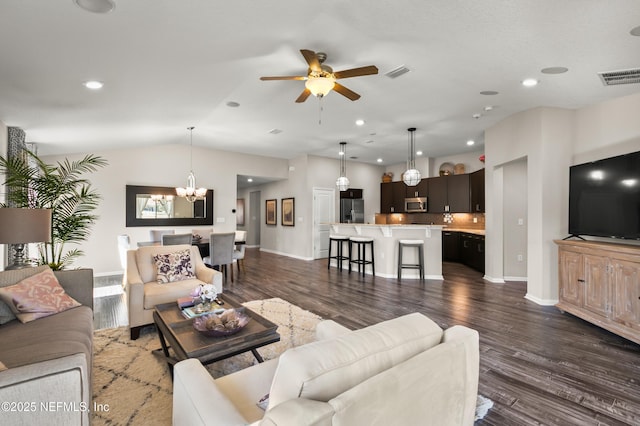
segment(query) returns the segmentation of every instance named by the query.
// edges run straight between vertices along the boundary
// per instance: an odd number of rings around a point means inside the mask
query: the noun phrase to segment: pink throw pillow
[[[23,324],[34,320],[61,312],[82,305],[66,294],[51,269],[47,269],[39,273],[26,278],[16,284],[6,287],[0,288],[0,298],[9,306],[16,316]]]

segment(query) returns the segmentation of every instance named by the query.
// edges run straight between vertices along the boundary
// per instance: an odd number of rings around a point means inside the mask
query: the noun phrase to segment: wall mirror
[[[213,225],[213,190],[208,190],[205,198],[191,202],[182,197],[178,197],[174,188],[168,187],[146,186],[126,185],[126,227],[156,226],[179,226],[202,225]]]

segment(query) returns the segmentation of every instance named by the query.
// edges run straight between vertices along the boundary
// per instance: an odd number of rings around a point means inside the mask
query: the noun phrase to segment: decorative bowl
[[[250,320],[250,317],[246,315],[243,308],[237,309],[228,309],[219,314],[213,313],[207,314],[194,318],[193,327],[204,335],[212,337],[218,337],[232,335],[242,330]]]

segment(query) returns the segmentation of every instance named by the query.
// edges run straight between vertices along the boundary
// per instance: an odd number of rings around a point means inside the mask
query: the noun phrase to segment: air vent
[[[402,65],[386,73],[385,75],[390,78],[396,78],[407,73],[411,70],[409,69],[403,65]]]
[[[597,73],[605,86],[619,85],[623,84],[627,84],[640,83],[640,69],[628,69],[630,70],[625,70]]]

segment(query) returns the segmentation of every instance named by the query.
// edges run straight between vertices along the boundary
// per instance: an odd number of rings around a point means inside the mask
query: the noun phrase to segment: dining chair
[[[227,268],[227,265],[233,265],[233,257],[235,236],[235,232],[230,232],[228,233],[211,233],[209,238],[209,255],[203,259],[204,263],[210,267],[219,266],[224,275],[224,279],[226,280],[228,271],[230,270],[231,282],[233,282],[233,268]]]
[[[162,240],[162,235],[168,235],[175,234],[175,230],[151,230],[149,231],[150,235],[150,240],[154,242],[161,242]]]
[[[177,245],[186,244],[190,245],[192,242],[192,233],[185,233],[183,234],[166,234],[161,236],[162,246],[170,245]]]
[[[121,265],[123,269],[126,269],[127,252],[130,248],[130,238],[128,234],[122,234],[117,236],[118,247]]]
[[[238,270],[238,275],[241,271],[245,272],[244,264],[246,241],[247,231],[237,230],[235,233],[235,247],[233,253],[233,260],[236,262]]]

